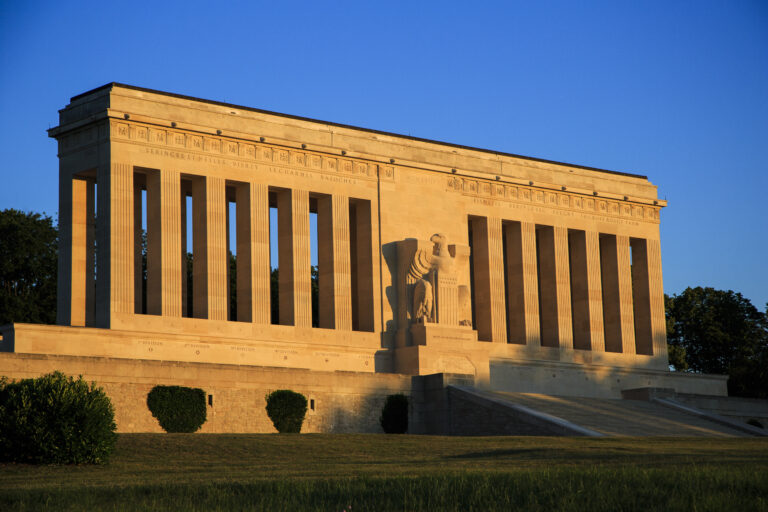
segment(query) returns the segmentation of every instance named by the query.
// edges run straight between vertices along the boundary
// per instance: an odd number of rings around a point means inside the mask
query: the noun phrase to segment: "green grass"
[[[363,435],[271,435],[123,434],[110,463],[102,466],[60,466],[0,465],[0,510],[126,510],[350,510],[354,511],[373,510],[630,510],[743,511],[768,510],[768,439],[590,438],[456,437]]]

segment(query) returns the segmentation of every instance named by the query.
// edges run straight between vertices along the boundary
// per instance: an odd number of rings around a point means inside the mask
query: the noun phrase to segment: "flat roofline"
[[[255,112],[275,116],[350,129],[426,143],[435,144],[461,149],[530,160],[544,163],[560,165],[587,170],[648,180],[647,176],[638,174],[604,169],[522,155],[434,140],[350,125],[277,112],[190,96],[114,82],[103,85],[70,98],[71,102],[102,90],[115,87],[120,87],[133,90],[215,105]]]

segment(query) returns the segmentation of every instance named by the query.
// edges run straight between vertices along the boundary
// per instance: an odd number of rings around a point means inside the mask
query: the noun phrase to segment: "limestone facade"
[[[21,326],[0,342],[3,352],[237,365],[311,370],[420,375],[444,372],[473,375],[479,384],[515,388],[512,369],[527,365],[654,373],[661,380],[667,366],[659,222],[663,202],[647,177],[536,159],[308,119],[112,83],[72,98],[49,133],[58,141],[60,248],[57,323],[62,326],[55,336]],[[316,314],[312,311],[311,264],[313,250],[317,254],[319,299]],[[279,265],[277,319],[272,318],[270,268]],[[230,272],[236,272],[236,299],[230,301]],[[238,254],[235,271],[229,265],[230,253]],[[316,214],[316,236],[311,235],[310,218]],[[142,243],[146,243],[146,262],[142,262]],[[724,387],[708,391],[724,395]]]

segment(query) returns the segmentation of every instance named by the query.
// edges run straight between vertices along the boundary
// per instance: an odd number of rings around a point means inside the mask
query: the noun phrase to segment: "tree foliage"
[[[307,401],[306,396],[288,389],[272,391],[266,397],[266,411],[276,429],[281,433],[299,433],[301,429],[307,409]]]
[[[679,295],[666,298],[668,341],[670,348],[670,362],[676,369],[729,375],[729,395],[768,398],[768,314],[760,311],[739,293],[708,288],[688,288]]]
[[[0,461],[65,464],[102,463],[107,462],[116,442],[114,410],[110,400],[102,389],[86,382],[80,377],[76,380],[58,371],[38,378],[9,382],[4,378],[0,378]]]
[[[206,420],[207,416],[205,393],[202,389],[179,386],[169,386],[157,385],[147,395],[147,405],[151,413],[158,421],[161,427],[168,433],[192,433],[197,431]]]
[[[380,424],[385,433],[400,434],[406,433],[408,428],[408,398],[404,393],[388,395],[380,417]]]
[[[26,213],[12,209],[0,210],[0,325],[14,322],[55,324],[56,318],[57,256],[57,230],[51,217],[32,212]]]

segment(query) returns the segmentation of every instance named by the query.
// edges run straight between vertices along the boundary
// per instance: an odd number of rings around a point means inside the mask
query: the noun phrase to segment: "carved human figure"
[[[433,288],[431,283],[425,279],[420,279],[414,284],[413,299],[413,317],[415,322],[420,323],[427,323],[432,319],[433,307]]]
[[[467,286],[462,285],[458,287],[458,303],[459,325],[472,327],[472,321],[471,300],[470,291]]]

